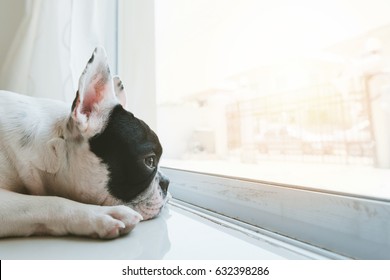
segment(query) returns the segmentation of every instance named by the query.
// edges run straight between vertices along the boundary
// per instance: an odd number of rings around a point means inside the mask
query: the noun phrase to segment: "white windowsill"
[[[0,259],[116,259],[120,260],[127,259],[260,259],[276,260],[283,259],[326,259],[327,257],[261,234],[255,233],[215,218],[180,205],[178,202],[172,202],[157,219],[140,223],[128,236],[114,240],[106,241],[74,237],[46,237],[12,238],[0,240]]]

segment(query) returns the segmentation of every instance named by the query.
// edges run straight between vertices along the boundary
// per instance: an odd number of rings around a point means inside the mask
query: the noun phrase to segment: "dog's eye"
[[[156,158],[155,156],[150,156],[146,158],[145,159],[145,165],[149,167],[150,168],[155,168],[157,163]]]

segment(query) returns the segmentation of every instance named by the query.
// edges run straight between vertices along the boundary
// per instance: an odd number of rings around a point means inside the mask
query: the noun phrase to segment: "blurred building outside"
[[[221,84],[203,91],[191,93],[184,98],[173,103],[163,103],[159,105],[159,130],[163,134],[175,130],[175,136],[166,144],[166,157],[178,159],[200,159],[234,161],[245,163],[257,163],[265,160],[273,161],[310,162],[351,165],[373,166],[390,169],[390,25],[340,43],[319,53],[311,53],[283,59],[270,65],[248,70],[226,78]]]

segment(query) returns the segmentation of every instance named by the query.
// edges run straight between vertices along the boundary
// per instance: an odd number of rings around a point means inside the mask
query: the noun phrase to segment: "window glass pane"
[[[155,2],[156,66],[158,114],[158,133],[164,145],[164,165],[210,173],[232,176],[380,198],[390,200],[390,18],[388,14],[390,2],[386,0],[358,1],[342,0],[313,1],[208,0],[168,0]]]

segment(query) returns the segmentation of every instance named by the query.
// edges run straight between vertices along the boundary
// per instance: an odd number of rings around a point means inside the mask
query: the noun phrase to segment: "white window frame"
[[[194,172],[166,167],[161,168],[171,180],[170,191],[175,199],[201,208],[217,214],[252,230],[294,242],[300,246],[311,246],[349,258],[364,259],[390,259],[390,201],[350,195],[322,190],[309,189],[302,187]],[[130,96],[128,109],[149,123],[154,130],[157,126],[156,111],[156,87],[154,21],[154,0],[119,0],[119,72]],[[366,182],[368,188],[371,182]]]
[[[272,236],[278,238],[274,233],[347,257],[359,259],[390,259],[390,205],[389,201],[383,201],[320,190],[307,189],[300,187],[248,180],[240,178],[228,177],[168,168],[161,168],[171,181],[170,191],[174,198],[223,215],[231,219],[246,223],[240,225],[262,233],[266,230]]]

